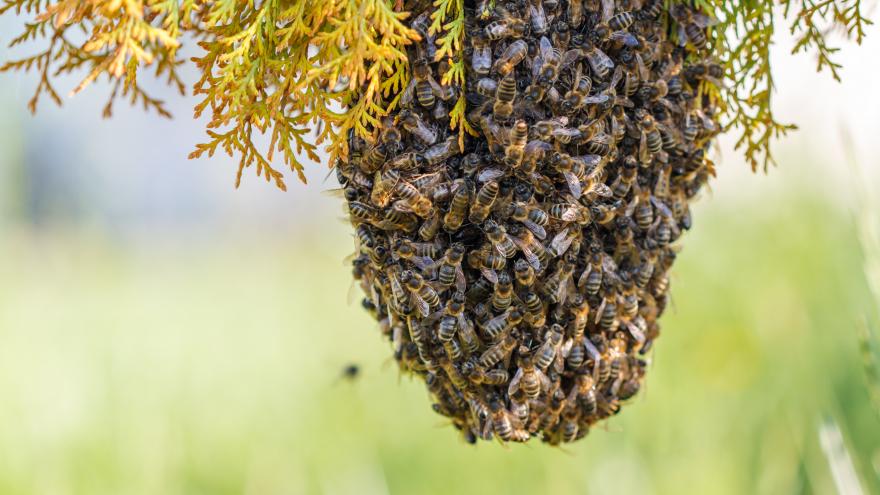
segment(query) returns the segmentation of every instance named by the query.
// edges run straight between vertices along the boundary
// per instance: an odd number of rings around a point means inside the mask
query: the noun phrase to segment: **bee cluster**
[[[412,24],[424,38],[409,54],[414,78],[400,98],[400,110],[385,123],[374,143],[352,138],[350,159],[336,165],[358,241],[353,273],[367,295],[362,304],[378,319],[401,369],[424,378],[438,413],[448,417],[469,441],[496,438],[522,442],[536,435],[553,444],[583,438],[592,424],[617,413],[622,402],[636,395],[646,374],[648,352],[659,333],[658,319],[667,304],[670,268],[676,256],[675,240],[692,225],[688,205],[714,171],[704,153],[718,129],[714,104],[700,92],[700,84],[715,84],[723,74],[708,52],[705,17],[684,2],[667,9],[664,1],[582,0],[466,1],[466,61],[468,119],[482,134],[459,145],[457,133],[449,130],[449,109],[462,90],[437,83],[450,61],[434,61],[435,41],[427,28],[430,7],[415,5]]]

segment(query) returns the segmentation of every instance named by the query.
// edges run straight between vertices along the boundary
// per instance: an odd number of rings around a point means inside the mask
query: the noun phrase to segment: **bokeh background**
[[[664,318],[646,388],[622,413],[564,450],[533,443],[526,446],[466,445],[431,409],[422,385],[398,374],[374,324],[360,308],[343,259],[352,251],[351,229],[342,221],[342,200],[321,193],[336,186],[323,164],[308,168],[309,186],[293,183],[285,194],[247,173],[241,189],[234,189],[234,161],[225,157],[188,162],[185,157],[202,135],[204,122],[191,120],[192,100],[154,86],[169,102],[177,118],[168,121],[118,104],[113,120],[99,118],[106,87],[94,86],[59,109],[45,103],[35,118],[24,107],[36,82],[32,75],[0,76],[0,494],[161,494],[696,493],[880,493],[880,391],[871,388],[870,332],[880,294],[880,253],[876,158],[880,153],[880,94],[877,90],[880,29],[874,27],[862,47],[849,46],[842,54],[844,83],[816,74],[811,56],[789,56],[791,40],[782,32],[774,48],[777,79],[776,110],[802,129],[777,145],[778,168],[752,175],[726,137],[718,146],[718,178],[695,206],[695,229],[686,235],[673,280],[673,306]],[[22,20],[0,18],[0,43],[5,47]],[[340,380],[341,369],[353,362],[363,371],[355,381]],[[79,80],[61,79],[64,93]],[[2,59],[23,51],[0,49]]]

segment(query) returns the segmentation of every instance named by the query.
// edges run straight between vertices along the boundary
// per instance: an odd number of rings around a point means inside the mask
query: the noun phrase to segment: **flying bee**
[[[517,65],[524,60],[528,52],[528,46],[526,42],[522,40],[517,40],[509,44],[506,48],[495,62],[493,68],[497,73],[503,76],[510,74]]]
[[[549,218],[545,212],[538,208],[528,206],[524,203],[516,202],[509,205],[507,212],[510,218],[521,223],[533,233],[537,237],[543,241],[546,237],[546,231],[544,227],[549,222]]]
[[[514,265],[514,272],[515,278],[519,286],[523,288],[531,287],[535,281],[535,272],[533,267],[523,259],[518,259]]]
[[[508,334],[500,341],[494,344],[490,347],[480,356],[478,361],[479,365],[486,369],[492,368],[496,364],[507,358],[517,346],[517,339],[513,336]]]
[[[493,309],[497,312],[503,312],[511,305],[513,293],[513,284],[510,275],[506,272],[501,272],[498,276],[497,281],[494,285],[494,289],[491,301]]]
[[[670,14],[679,26],[679,38],[682,45],[689,41],[697,50],[703,50],[707,45],[708,41],[705,30],[710,26],[716,24],[715,20],[701,13],[693,11],[684,4],[676,4],[670,10]]]
[[[498,195],[499,191],[499,184],[495,181],[489,181],[482,186],[476,195],[475,200],[470,206],[469,220],[473,223],[479,223],[483,221],[487,218]]]
[[[517,391],[522,390],[527,398],[532,399],[537,399],[540,395],[542,391],[549,388],[550,382],[544,372],[537,367],[532,357],[520,354],[517,360],[518,369],[508,387],[508,395],[513,396]]]
[[[495,101],[493,105],[493,112],[494,116],[500,119],[505,119],[509,118],[513,111],[513,104],[516,94],[516,79],[511,75],[506,75],[497,86],[495,97]]]
[[[405,130],[426,145],[431,145],[435,143],[437,139],[437,133],[427,126],[418,114],[408,109],[402,109],[398,116]]]
[[[524,120],[518,120],[510,132],[510,136],[509,143],[505,149],[505,161],[508,166],[515,168],[521,164],[525,153],[525,147],[527,143],[529,130],[528,126]]]

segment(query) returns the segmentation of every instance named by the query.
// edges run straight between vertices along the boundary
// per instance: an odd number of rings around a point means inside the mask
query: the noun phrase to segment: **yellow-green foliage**
[[[44,49],[29,57],[7,62],[0,70],[36,70],[41,77],[28,108],[35,112],[40,96],[45,94],[58,104],[62,102],[52,80],[57,75],[78,72],[86,74],[73,93],[78,92],[103,75],[111,81],[111,94],[103,114],[110,116],[114,99],[121,96],[168,117],[163,102],[147,94],[139,84],[138,71],[148,66],[183,93],[185,87],[176,70],[184,61],[178,51],[183,40],[195,39],[202,51],[192,60],[202,73],[192,92],[201,99],[195,106],[196,116],[209,112],[208,141],[197,145],[191,156],[211,155],[219,148],[240,158],[237,184],[244,169],[253,165],[259,175],[285,189],[282,172],[273,165],[276,157],[303,179],[301,156],[318,161],[317,147],[325,143],[331,162],[346,155],[349,131],[371,140],[384,117],[392,112],[410,77],[405,47],[421,38],[417,32],[406,25],[401,0],[127,0],[5,0],[0,13],[15,12],[30,16],[23,31],[11,44],[44,41]],[[718,21],[712,29],[717,54],[726,62],[727,88],[702,85],[723,102],[725,129],[738,128],[742,134],[738,143],[753,168],[771,163],[770,142],[795,126],[780,123],[771,112],[773,83],[769,50],[776,27],[773,8],[782,8],[798,40],[794,52],[813,50],[818,54],[818,69],[828,68],[837,79],[839,66],[832,58],[836,50],[827,44],[826,34],[836,30],[860,43],[866,23],[859,0],[780,0],[773,2],[754,0],[692,0]],[[466,42],[464,0],[435,0],[428,31],[437,41],[436,61],[447,61],[441,83],[464,87],[465,74],[462,53]],[[450,114],[450,125],[459,131],[461,145],[465,134],[479,134],[466,119],[466,98],[462,91]],[[267,134],[270,145],[260,148],[254,140]]]
[[[838,49],[829,44],[828,36],[837,33],[860,44],[863,38],[865,25],[871,22],[865,18],[861,0],[695,0],[695,4],[718,21],[711,29],[714,38],[716,51],[725,63],[727,87],[719,89],[709,85],[703,85],[706,90],[715,91],[723,103],[725,131],[735,127],[741,132],[737,144],[754,170],[774,163],[770,147],[772,141],[797,127],[778,121],[773,112],[771,104],[774,82],[770,61],[770,49],[780,21],[788,22],[787,27],[796,40],[792,53],[815,52],[817,57],[817,72],[827,68],[836,80],[840,80],[839,65],[833,58]]]

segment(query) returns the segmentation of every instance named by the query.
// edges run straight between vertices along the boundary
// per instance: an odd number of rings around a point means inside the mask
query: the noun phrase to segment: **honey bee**
[[[434,289],[427,284],[421,276],[411,271],[404,271],[401,277],[401,281],[410,293],[414,305],[423,316],[428,316],[431,312],[431,308],[436,308],[440,306],[440,300],[439,296]]]
[[[501,272],[498,276],[497,280],[494,285],[494,291],[491,299],[492,307],[496,312],[503,312],[511,305],[513,293],[513,284],[510,275],[506,272]]]
[[[508,333],[501,341],[494,344],[485,351],[479,358],[478,362],[484,369],[488,369],[492,367],[496,364],[506,359],[517,346],[517,339]]]
[[[538,295],[532,291],[528,291],[523,297],[523,304],[524,302],[526,312],[524,317],[529,325],[535,328],[540,328],[544,326],[546,322],[546,314],[543,303]]]
[[[418,230],[419,237],[424,241],[430,241],[435,238],[442,224],[442,221],[440,216],[435,210],[420,226]]]
[[[466,361],[462,366],[463,371],[467,377],[473,384],[484,385],[500,386],[508,383],[510,377],[506,369],[492,369],[487,371],[479,365],[470,361]]]
[[[584,20],[583,9],[583,0],[570,0],[568,3],[568,10],[567,14],[568,23],[572,29],[576,30],[579,29]]]
[[[516,253],[516,246],[507,233],[504,227],[489,219],[485,224],[485,232],[488,239],[492,245],[500,254],[506,258],[512,258]]]
[[[408,132],[426,145],[431,145],[435,143],[437,139],[437,133],[429,128],[423,121],[418,114],[408,109],[402,109],[398,116],[404,128]]]
[[[549,430],[559,423],[560,418],[563,409],[566,405],[565,399],[566,397],[562,390],[557,390],[550,398],[550,402],[540,416],[535,416],[535,422],[528,428],[532,432],[543,430],[544,431]]]
[[[513,16],[505,10],[496,7],[496,11],[500,14],[501,18],[488,24],[485,29],[485,33],[489,40],[496,41],[506,38],[520,38],[526,34],[528,26],[525,20],[517,18]]]
[[[492,49],[487,38],[484,33],[477,31],[471,35],[472,54],[471,63],[472,69],[478,74],[485,75],[490,72],[492,64]]]
[[[455,363],[446,356],[442,356],[437,361],[440,367],[444,372],[453,386],[460,390],[464,389],[468,386],[468,382],[459,370]]]
[[[644,4],[641,10],[637,15],[642,19],[650,20],[658,18],[664,10],[664,0],[648,0],[646,4]]]
[[[457,180],[457,187],[450,204],[448,212],[444,215],[443,224],[445,230],[452,232],[458,230],[461,226],[465,218],[470,200],[470,186],[464,180]]]
[[[589,64],[596,79],[602,80],[607,78],[611,71],[615,66],[614,62],[599,48],[590,40],[580,34],[578,40],[579,44],[579,48]],[[574,36],[572,42],[576,42]]]
[[[518,225],[510,225],[509,229],[512,236],[508,236],[508,240],[512,241],[516,248],[521,250],[526,260],[533,269],[540,272],[547,264],[550,257],[550,254],[543,244],[535,238],[534,234],[529,230],[520,228]]]
[[[566,405],[563,412],[563,419],[560,430],[560,438],[562,442],[569,443],[577,439],[577,437],[579,430],[579,423],[580,411],[576,406]]]
[[[562,261],[557,264],[557,269],[546,281],[542,289],[543,292],[548,301],[553,304],[564,304],[567,298],[569,283],[572,277],[575,268],[572,264]]]
[[[372,174],[378,170],[386,161],[389,153],[387,145],[383,143],[378,143],[369,149],[366,152],[358,163],[360,170],[366,174]]]
[[[544,341],[536,352],[535,365],[540,371],[545,372],[556,358],[562,343],[563,337],[563,330],[560,325],[554,324],[544,335]]]
[[[568,404],[578,404],[583,414],[588,417],[594,415],[598,408],[597,397],[594,380],[592,376],[581,371],[576,374],[576,381],[567,398]]]
[[[684,4],[679,4],[671,7],[670,14],[676,21],[679,25],[679,38],[682,45],[689,41],[697,50],[703,50],[707,45],[708,41],[706,36],[705,29],[716,22],[706,15],[693,11]]]
[[[505,334],[515,326],[522,322],[523,316],[521,312],[514,308],[510,308],[502,314],[491,319],[482,326],[483,330],[489,337],[491,341],[496,341],[500,336]]]
[[[373,207],[365,203],[357,201],[353,201],[348,204],[349,215],[353,224],[364,223],[375,223],[378,218],[378,211]]]
[[[528,126],[524,120],[518,120],[510,132],[510,141],[505,150],[505,163],[509,166],[515,168],[519,166],[523,159],[528,137]]]
[[[495,397],[489,403],[491,414],[491,427],[501,440],[507,441],[526,442],[529,438],[529,434],[524,430],[515,426],[511,420],[509,411],[503,405],[499,399]]]
[[[548,22],[547,17],[542,0],[528,0],[528,18],[530,19],[532,27],[532,32],[539,34],[545,33],[548,29]]]
[[[544,211],[539,208],[531,207],[519,202],[509,204],[508,213],[510,218],[521,223],[527,228],[539,239],[544,240],[547,234],[544,227],[549,223],[549,217]]]
[[[523,259],[518,259],[514,265],[514,273],[517,284],[521,288],[531,287],[535,281],[535,270],[530,264]]]
[[[539,397],[542,391],[547,389],[551,385],[549,380],[542,370],[536,367],[532,358],[521,354],[517,359],[518,370],[509,384],[508,389],[508,395],[513,396],[517,391],[522,390],[526,397],[530,399],[535,399]]]
[[[441,287],[451,287],[454,283],[457,290],[463,293],[466,287],[466,280],[461,265],[464,257],[465,251],[464,247],[460,244],[456,243],[447,249],[441,262],[437,273],[438,277],[437,283]]]
[[[434,166],[444,162],[459,152],[459,144],[456,136],[451,136],[442,142],[434,145],[427,149],[423,155],[429,166]]]
[[[639,124],[641,135],[639,147],[639,155],[642,163],[649,163],[652,154],[660,153],[663,148],[663,142],[662,137],[652,116],[643,109],[638,109],[636,114]]]
[[[513,111],[513,104],[516,94],[516,81],[513,76],[509,75],[503,78],[497,86],[495,97],[495,101],[493,105],[493,112],[494,116],[500,119],[505,119],[509,118]]]
[[[533,77],[540,86],[547,88],[556,82],[559,76],[560,70],[567,67],[579,58],[581,51],[574,49],[561,53],[559,49],[554,47],[546,36],[542,36],[539,41],[539,52],[533,64]]]
[[[493,69],[499,74],[503,76],[510,74],[517,65],[524,60],[528,52],[528,46],[526,42],[522,40],[516,40],[508,45],[493,65]]]
[[[482,186],[476,195],[475,200],[470,206],[469,220],[473,223],[479,223],[483,221],[487,218],[498,195],[499,189],[498,183],[494,181],[489,181]]]
[[[422,106],[428,108],[432,108],[436,102],[434,84],[436,84],[431,73],[431,69],[426,59],[420,58],[413,63],[413,80],[415,96],[416,101]]]

